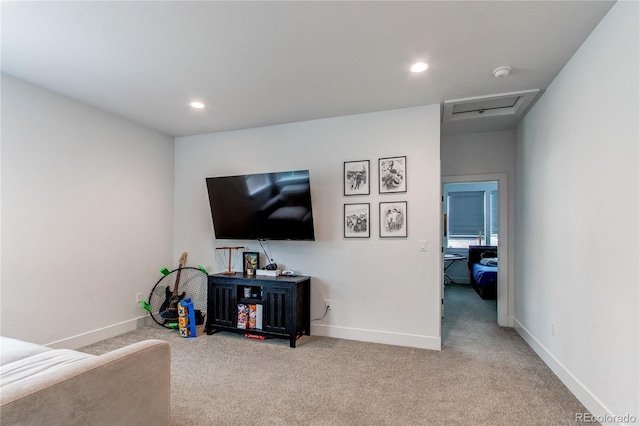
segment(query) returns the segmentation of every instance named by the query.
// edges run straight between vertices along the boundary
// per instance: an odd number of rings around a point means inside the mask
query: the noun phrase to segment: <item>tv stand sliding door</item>
[[[218,331],[231,331],[237,333],[246,333],[256,336],[288,338],[291,347],[295,349],[297,339],[302,335],[310,335],[310,277],[267,277],[263,276],[249,277],[240,274],[232,275],[217,274],[208,276],[208,299],[206,329],[208,335]]]

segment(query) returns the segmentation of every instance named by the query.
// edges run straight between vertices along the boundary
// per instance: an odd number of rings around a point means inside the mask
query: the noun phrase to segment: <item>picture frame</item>
[[[255,275],[255,270],[259,269],[259,252],[243,252],[243,275]],[[250,269],[253,272],[249,272]]]
[[[407,229],[407,220],[408,222],[407,211],[408,203],[405,201],[398,201],[396,202],[380,202],[379,208],[380,212],[379,216],[380,226],[380,238],[407,238],[408,234]]]
[[[352,203],[350,204],[344,204],[344,238],[370,238],[370,203]]]
[[[407,192],[406,163],[406,156],[401,156],[397,157],[392,157],[380,158],[378,162],[379,172],[379,194],[390,193],[398,193]]]
[[[358,161],[350,161],[344,162],[344,173],[343,177],[344,195],[346,196],[359,195],[370,195],[370,160],[360,160]]]

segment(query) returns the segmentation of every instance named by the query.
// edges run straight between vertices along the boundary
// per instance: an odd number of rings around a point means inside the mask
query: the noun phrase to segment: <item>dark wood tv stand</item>
[[[295,348],[297,339],[303,334],[310,335],[310,277],[304,276],[293,277],[283,276],[272,277],[262,276],[248,277],[239,272],[234,275],[216,274],[208,276],[208,300],[205,331],[210,335],[218,331],[226,331],[268,337],[289,338],[290,347]],[[261,328],[238,328],[238,305],[261,305],[262,309],[261,322]],[[249,288],[249,297],[245,297],[244,288]]]

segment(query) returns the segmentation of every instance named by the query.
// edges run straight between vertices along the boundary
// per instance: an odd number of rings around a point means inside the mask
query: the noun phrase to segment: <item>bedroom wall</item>
[[[146,298],[159,276],[159,267],[172,264],[173,187],[173,138],[87,106],[6,75],[2,75],[2,152],[1,317],[2,335],[55,346],[77,347],[136,328],[138,318],[148,316],[135,302],[136,293],[142,292]]]
[[[517,129],[517,148],[516,323],[518,330],[535,350],[594,415],[634,416],[640,422],[639,315],[639,182],[639,74],[639,2],[617,2],[545,92]],[[616,424],[628,423],[619,418]]]
[[[440,142],[439,105],[427,106],[237,131],[176,138],[174,257],[187,250],[192,263],[204,265],[209,272],[219,272],[227,268],[213,249],[227,245],[243,245],[252,251],[262,251],[256,241],[215,241],[204,177],[298,169],[310,169],[316,240],[312,242],[270,241],[265,247],[278,264],[312,277],[312,319],[324,314],[324,299],[330,299],[332,309],[323,321],[313,321],[312,334],[433,349],[440,349]],[[370,196],[343,196],[343,161],[370,160],[373,178],[377,179],[378,158],[407,155],[407,193],[379,195],[377,181],[372,179]],[[379,239],[378,202],[408,200],[408,239]],[[371,239],[343,239],[343,207],[344,203],[371,203]],[[419,240],[427,240],[427,252],[419,252]],[[235,270],[242,270],[239,262]]]

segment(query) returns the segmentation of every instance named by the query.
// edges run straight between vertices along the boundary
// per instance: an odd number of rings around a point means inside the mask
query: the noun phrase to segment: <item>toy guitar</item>
[[[184,252],[179,261],[179,266],[173,290],[170,289],[170,286],[166,286],[165,293],[166,291],[166,299],[162,304],[159,311],[160,316],[165,319],[178,319],[178,304],[186,295],[186,293],[178,294],[178,290],[179,286],[182,269],[186,262],[187,252]]]

